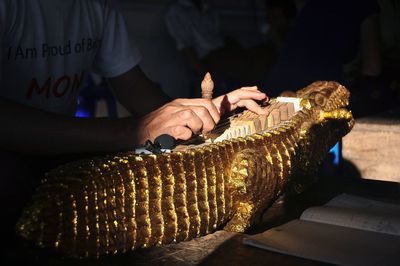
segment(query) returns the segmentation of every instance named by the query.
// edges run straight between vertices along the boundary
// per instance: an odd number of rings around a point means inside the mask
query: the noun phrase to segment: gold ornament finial
[[[208,99],[212,99],[214,86],[214,83],[209,72],[207,72],[204,77],[203,81],[201,82],[202,98]]]

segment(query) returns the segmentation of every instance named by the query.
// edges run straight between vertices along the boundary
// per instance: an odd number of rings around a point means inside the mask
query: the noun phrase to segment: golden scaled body
[[[346,88],[334,82],[316,82],[297,92],[297,97],[302,98],[303,109],[288,120],[269,130],[244,137],[167,154],[139,155],[129,152],[70,163],[59,167],[48,173],[31,202],[26,208],[17,226],[19,234],[40,246],[53,248],[62,253],[79,257],[97,257],[101,255],[187,240],[204,235],[222,227],[227,230],[242,232],[251,226],[257,218],[281,193],[288,184],[301,189],[301,185],[307,182],[304,178],[314,171],[332,145],[349,132],[354,122],[350,112],[344,109],[348,104],[349,93]]]

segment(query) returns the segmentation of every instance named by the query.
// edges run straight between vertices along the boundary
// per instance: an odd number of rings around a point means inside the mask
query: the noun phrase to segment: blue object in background
[[[92,116],[91,111],[92,110],[89,110],[88,106],[85,105],[84,97],[80,96],[78,99],[78,103],[77,108],[75,115],[75,117],[80,117],[87,118]]]
[[[339,165],[341,160],[341,139],[340,141],[336,143],[334,147],[333,146],[329,152],[330,153],[334,155],[333,162],[334,165]]]
[[[83,87],[79,94],[78,99],[77,109],[75,113],[75,117],[82,117],[86,118],[91,117],[96,117],[96,107],[99,102],[104,100],[106,103],[108,115],[110,117],[118,117],[117,107],[115,98],[104,79],[102,78],[96,79],[97,75],[91,73],[86,76],[85,80],[86,86]]]
[[[88,113],[86,110],[80,110],[78,109],[75,114],[75,117],[81,117],[86,118],[90,117],[89,111]]]

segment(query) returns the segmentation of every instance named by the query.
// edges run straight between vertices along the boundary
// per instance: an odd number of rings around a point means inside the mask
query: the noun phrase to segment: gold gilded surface
[[[189,226],[188,235],[186,240],[192,239],[200,235],[200,215],[198,203],[198,186],[196,177],[195,166],[194,160],[195,160],[194,152],[192,151],[184,153],[183,163],[184,165],[184,171],[186,180],[186,184],[187,191],[186,195],[187,203],[186,201],[187,206],[189,222]]]
[[[274,111],[280,118],[279,124],[272,125],[265,116],[254,128],[261,128],[261,124],[271,124],[271,128],[242,137],[182,149],[165,154],[141,155],[128,152],[69,163],[52,170],[46,176],[31,202],[25,209],[17,226],[18,234],[42,247],[49,247],[61,253],[77,257],[98,257],[104,254],[112,254],[152,246],[188,240],[214,231],[219,228],[232,231],[243,232],[256,222],[261,213],[287,188],[297,192],[302,191],[313,179],[313,174],[331,146],[351,130],[354,123],[351,113],[345,109],[348,104],[349,93],[346,88],[335,82],[318,81],[296,92],[301,108],[290,117],[284,112]]]

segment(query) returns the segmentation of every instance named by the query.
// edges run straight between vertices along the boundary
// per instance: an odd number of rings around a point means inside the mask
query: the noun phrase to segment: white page
[[[356,209],[367,210],[372,211],[376,213],[385,213],[397,216],[400,216],[400,202],[392,203],[375,200],[353,195],[347,194],[340,194],[328,202],[325,206],[332,206]]]
[[[376,212],[375,210],[353,209],[340,207],[324,206],[320,206],[318,207],[311,207],[304,211],[300,218],[301,220],[305,220],[336,225],[383,233],[400,236],[400,215],[397,213],[396,215],[392,215],[382,212]]]
[[[354,229],[345,227],[299,220],[293,220],[293,221],[272,229],[260,234],[254,235],[244,239],[244,244],[255,246],[260,248],[285,254],[339,265],[352,266],[377,266],[383,265],[387,266],[400,264],[400,237],[392,235]]]

